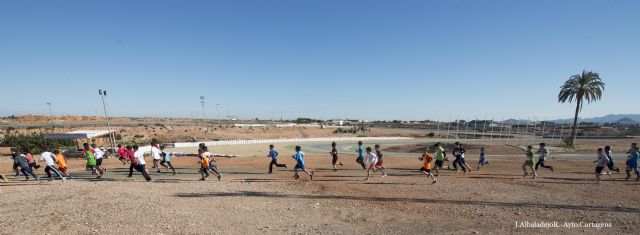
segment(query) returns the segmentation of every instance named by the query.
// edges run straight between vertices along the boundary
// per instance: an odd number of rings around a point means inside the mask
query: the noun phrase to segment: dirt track
[[[621,174],[603,177],[608,180],[600,185],[594,184],[591,161],[569,160],[554,160],[549,162],[556,167],[556,172],[542,171],[539,179],[523,178],[519,168],[521,157],[490,158],[491,164],[481,170],[467,175],[444,172],[435,186],[428,184],[426,178],[415,170],[420,164],[415,158],[386,156],[385,164],[389,169],[389,176],[384,178],[377,175],[369,182],[364,182],[365,171],[356,168],[351,155],[340,158],[346,165],[345,169],[335,173],[330,168],[328,156],[309,154],[307,164],[317,172],[313,182],[305,174],[300,181],[293,181],[291,172],[282,170],[272,175],[265,174],[268,158],[262,157],[219,159],[219,164],[224,174],[223,181],[198,181],[195,158],[176,158],[174,162],[180,170],[178,175],[152,173],[153,182],[143,182],[139,173],[134,176],[135,181],[123,181],[126,171],[113,159],[106,160],[110,169],[103,180],[95,180],[86,172],[78,172],[84,162],[79,160],[70,161],[77,179],[66,182],[28,181],[10,176],[10,183],[0,183],[0,211],[3,215],[0,228],[2,234],[46,233],[57,234],[120,233],[165,234],[240,233],[321,233],[414,234],[437,233],[457,234],[488,233],[609,233],[638,233],[640,221],[639,183],[635,181],[623,182]],[[611,223],[612,228],[553,228],[549,229],[515,228],[516,221],[544,222],[588,222]],[[1,162],[2,172],[6,174],[11,167],[6,159]],[[281,162],[292,164],[292,160],[282,150]],[[467,157],[471,166],[477,160],[473,157]]]

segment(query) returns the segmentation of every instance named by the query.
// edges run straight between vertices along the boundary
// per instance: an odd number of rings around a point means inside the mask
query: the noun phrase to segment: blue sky
[[[227,111],[242,118],[270,118],[283,112],[285,117],[385,119],[435,119],[487,117],[506,118],[567,118],[573,116],[574,104],[557,104],[558,87],[571,75],[586,69],[600,73],[607,86],[602,101],[585,107],[581,115],[587,117],[616,113],[640,113],[637,108],[640,80],[634,71],[640,64],[640,1],[471,1],[384,1],[380,0],[316,1],[54,1],[20,1],[2,0],[0,4],[0,79],[2,83],[0,115],[23,114],[48,114],[46,102],[52,102],[55,115],[102,115],[97,89],[107,89],[110,114],[118,116],[200,117],[199,95],[207,96],[206,115],[215,119],[217,102],[224,117]]]

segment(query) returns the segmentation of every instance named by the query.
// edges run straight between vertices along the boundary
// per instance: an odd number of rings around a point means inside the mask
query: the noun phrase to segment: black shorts
[[[465,160],[466,159],[461,157],[459,160],[459,164],[464,165],[462,164],[466,164]]]
[[[332,164],[335,165],[336,164],[338,160],[338,156],[337,155],[333,155],[332,160]]]
[[[432,170],[430,169],[425,169],[423,166],[422,168],[421,166],[420,171],[426,172],[430,172]]]
[[[96,159],[96,166],[101,166],[102,164],[103,158],[98,158],[100,159]]]
[[[597,166],[595,170],[595,172],[599,174],[600,173],[601,173],[604,168],[604,166]]]
[[[435,163],[435,165],[441,168],[443,167],[444,161],[442,160],[436,160]]]

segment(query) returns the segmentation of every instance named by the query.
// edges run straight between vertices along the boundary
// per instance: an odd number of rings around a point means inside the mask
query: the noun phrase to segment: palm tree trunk
[[[572,134],[570,138],[571,138],[570,142],[570,146],[574,146],[576,137],[577,135],[578,116],[580,109],[581,101],[581,97],[577,99],[577,103],[575,113],[573,124]]]

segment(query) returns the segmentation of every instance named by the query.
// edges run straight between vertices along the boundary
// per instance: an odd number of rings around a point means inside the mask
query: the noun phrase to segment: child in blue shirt
[[[364,154],[364,149],[362,141],[359,141],[358,143],[358,147],[356,150],[356,152],[358,155],[356,159],[356,162],[361,165],[361,166],[363,169],[367,169],[364,161],[364,157],[365,153]]]
[[[632,144],[631,150],[629,152],[630,156],[629,154],[627,161],[626,172],[627,175],[625,180],[629,180],[631,176],[631,171],[635,171],[636,175],[636,181],[640,181],[640,173],[638,170],[638,160],[640,157],[640,153],[638,148],[636,144],[634,144],[636,143]]]
[[[486,160],[486,153],[484,147],[481,147],[480,152],[480,156],[477,168],[478,172],[480,170],[481,166],[485,166],[483,165],[488,164],[490,163]]]
[[[270,150],[267,156],[267,157],[271,157],[272,160],[271,161],[269,165],[269,169],[268,174],[272,174],[273,170],[273,166],[287,168],[286,164],[278,164],[277,162],[278,152],[274,149],[274,145],[271,145],[269,146]]]
[[[162,158],[160,165],[164,166],[167,171],[170,167],[173,172],[173,175],[176,175],[176,171],[174,167],[172,166],[171,161],[171,157],[169,153],[165,152],[165,146],[163,145],[160,146],[160,151],[161,151],[160,155]]]
[[[305,172],[310,176],[311,180],[313,180],[313,172],[305,167],[304,160],[304,154],[305,153],[301,152],[301,148],[300,146],[296,146],[295,148],[296,152],[297,153],[292,156],[296,161],[296,165],[294,168],[294,179],[299,179],[300,177],[298,171],[301,170]]]

